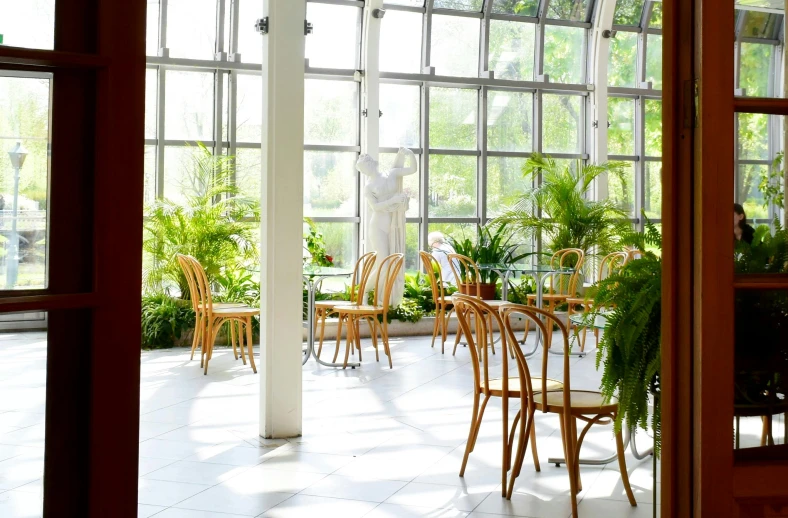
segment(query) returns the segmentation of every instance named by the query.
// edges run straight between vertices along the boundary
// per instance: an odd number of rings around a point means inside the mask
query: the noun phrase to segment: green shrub
[[[174,346],[176,341],[181,338],[183,332],[193,328],[195,320],[195,314],[192,307],[191,302],[171,297],[165,294],[158,294],[144,297],[142,301],[142,347],[154,349],[163,348],[170,348]]]

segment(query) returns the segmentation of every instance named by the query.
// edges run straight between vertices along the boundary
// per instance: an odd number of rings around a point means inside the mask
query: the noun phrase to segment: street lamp
[[[15,146],[8,153],[14,172],[13,210],[11,240],[6,263],[7,267],[6,280],[6,289],[13,289],[16,284],[18,276],[19,252],[19,237],[17,228],[19,181],[20,173],[28,153],[21,143],[17,142]]]

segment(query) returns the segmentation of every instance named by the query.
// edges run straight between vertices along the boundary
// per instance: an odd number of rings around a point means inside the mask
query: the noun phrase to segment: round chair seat
[[[237,316],[241,317],[252,316],[259,316],[261,311],[259,308],[243,307],[233,307],[217,308],[214,306],[212,313],[214,317],[228,317]]]
[[[508,380],[508,392],[510,397],[520,397],[520,377],[510,377]],[[489,388],[492,395],[498,397],[502,397],[503,382],[502,378],[490,379]],[[557,380],[551,379],[547,379],[547,388],[548,392],[554,390],[561,390],[563,387],[563,383]],[[542,378],[531,378],[532,390],[537,393],[541,392],[542,388]],[[482,381],[482,390],[486,386]]]
[[[351,301],[339,300],[325,300],[321,301],[315,301],[315,308],[330,309],[340,306],[347,306],[355,304]]]
[[[334,308],[341,314],[362,314],[379,313],[383,313],[384,309],[384,306],[364,305],[350,305],[346,306],[341,306]]]
[[[243,303],[212,303],[212,307],[214,310],[222,308],[239,308],[250,307]],[[199,304],[199,309],[204,310],[206,306],[203,304]]]
[[[612,413],[618,411],[618,400],[613,397],[608,404],[600,392],[591,391],[571,390],[570,394],[571,402],[571,412],[575,415],[598,414]],[[564,406],[564,395],[563,391],[556,391],[546,393],[546,404],[548,412],[562,413]],[[537,405],[542,405],[545,398],[543,394],[539,393],[534,395],[534,403]]]

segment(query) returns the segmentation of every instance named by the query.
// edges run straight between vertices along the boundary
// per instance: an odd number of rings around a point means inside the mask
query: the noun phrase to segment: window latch
[[[256,21],[255,26],[255,30],[259,33],[266,36],[269,32],[269,18],[265,17]]]
[[[304,35],[306,36],[312,34],[314,29],[313,24],[305,20],[304,23]]]

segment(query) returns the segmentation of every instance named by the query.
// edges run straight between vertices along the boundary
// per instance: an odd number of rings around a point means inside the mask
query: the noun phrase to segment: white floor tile
[[[247,468],[235,466],[187,461],[179,461],[149,473],[144,477],[149,480],[158,480],[196,484],[200,484],[212,486],[218,484],[244,472]]]
[[[375,503],[359,501],[303,495],[296,495],[264,513],[261,518],[303,518],[310,517],[333,518],[360,518],[376,507]]]
[[[271,457],[261,464],[261,469],[272,469],[288,471],[303,471],[317,473],[329,474],[334,472],[346,465],[353,460],[353,456],[348,456],[295,451],[288,450]]]
[[[387,503],[411,506],[415,506],[448,509],[453,509],[461,511],[472,511],[481,504],[490,493],[482,491],[470,491],[458,486],[448,486],[432,484],[410,483],[388,499]]]
[[[174,441],[165,441],[158,439],[150,439],[140,443],[139,450],[140,457],[176,460],[182,460],[196,454],[201,449],[207,446],[195,443]]]
[[[469,516],[468,513],[451,509],[439,509],[398,505],[393,504],[383,503],[364,516],[364,518],[463,518]]]
[[[137,518],[149,518],[166,509],[166,507],[141,504],[138,504]]]
[[[541,498],[533,495],[513,494],[512,499],[508,500],[502,497],[500,493],[492,493],[474,510],[479,512],[502,515],[535,518],[552,518],[568,516],[571,512],[571,502],[569,496],[554,496]]]
[[[15,491],[7,491],[0,494],[0,515],[4,518],[38,518],[43,516],[43,501],[41,497],[34,494]]]
[[[140,478],[138,490],[138,503],[143,504],[161,506],[172,506],[209,488],[209,485],[189,484]]]
[[[212,511],[204,511],[192,510],[173,507],[166,509],[155,515],[158,518],[237,518],[245,515],[222,513]]]
[[[274,492],[268,492],[236,484],[223,484],[213,487],[193,497],[179,503],[176,507],[180,509],[185,509],[201,511],[212,513],[228,513],[246,516],[257,516],[292,496],[292,493]]]
[[[406,482],[398,481],[378,480],[365,478],[347,477],[336,475],[329,475],[304,489],[300,494],[315,496],[338,498],[374,502],[383,502],[405,486]]]
[[[255,493],[260,492],[278,492],[295,494],[305,489],[327,475],[309,472],[288,471],[269,469],[263,469],[263,465],[254,467],[224,483],[243,492]]]

